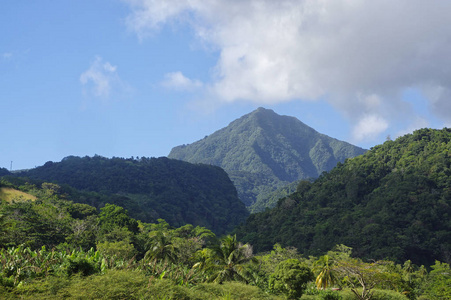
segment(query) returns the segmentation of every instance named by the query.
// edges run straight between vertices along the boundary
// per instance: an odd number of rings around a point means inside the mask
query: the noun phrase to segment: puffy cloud
[[[388,127],[388,123],[383,117],[376,115],[373,114],[369,115],[363,115],[361,119],[357,123],[353,131],[353,139],[360,141],[373,138],[384,132]]]
[[[451,2],[442,0],[433,3],[421,0],[375,1],[341,0],[223,0],[211,1],[189,0],[129,0],[132,10],[127,20],[128,26],[142,38],[157,31],[166,24],[181,24],[192,27],[199,41],[218,50],[219,56],[210,82],[203,85],[210,95],[223,102],[243,100],[261,103],[275,103],[297,99],[310,100],[324,98],[337,108],[355,124],[354,136],[363,138],[372,136],[393,121],[403,118],[407,121],[411,116],[402,112],[409,107],[400,96],[403,90],[409,88],[427,89],[432,96],[427,98],[432,110],[444,120],[451,120],[450,90],[451,86],[451,62],[448,57],[451,50],[451,18],[447,15],[451,8]],[[364,126],[377,120],[385,120],[372,131]]]
[[[161,84],[165,87],[178,90],[191,91],[195,90],[202,87],[203,85],[201,81],[197,80],[193,80],[188,78],[184,76],[182,72],[178,71],[179,72],[174,72],[168,73],[165,75],[165,79]]]
[[[84,92],[93,95],[97,97],[108,98],[115,85],[116,86],[120,86],[123,84],[117,73],[117,67],[112,65],[108,62],[103,62],[103,59],[101,57],[97,56],[90,66],[86,71],[81,74],[79,79],[84,88]]]
[[[133,12],[126,20],[127,26],[132,30],[137,33],[141,40],[168,22],[175,21],[181,18],[181,15],[190,7],[190,3],[185,0],[160,1],[158,0],[125,0],[124,2],[129,3],[132,8]],[[200,2],[195,5],[200,7]]]

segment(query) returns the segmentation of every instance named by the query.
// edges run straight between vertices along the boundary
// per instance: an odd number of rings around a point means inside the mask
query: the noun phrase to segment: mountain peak
[[[278,115],[279,114],[277,114],[271,109],[267,109],[263,107],[260,107],[258,108],[252,112],[250,113],[253,114],[262,114],[262,113]]]
[[[255,112],[264,111],[268,111],[275,112],[273,110],[264,108],[265,107],[259,107],[255,110],[253,111]]]
[[[246,131],[255,131],[258,127],[264,132],[269,133],[271,132],[284,135],[289,133],[290,129],[297,130],[305,137],[308,137],[312,135],[319,134],[318,132],[295,117],[278,114],[271,109],[260,107],[255,110],[237,119],[229,124],[226,128],[244,126],[239,130]]]
[[[269,118],[282,117],[273,111],[274,110],[263,108],[264,107],[260,107],[255,110],[239,118],[232,122],[232,123],[237,121],[250,120],[262,118]]]
[[[273,110],[260,107],[251,113],[247,114],[232,122],[228,126],[217,131],[203,139],[183,147],[179,146],[172,149],[168,157],[183,160],[194,163],[205,163],[219,166],[226,170],[237,188],[241,200],[248,206],[253,204],[257,200],[257,196],[274,190],[282,186],[297,180],[318,177],[322,172],[332,169],[338,162],[342,162],[347,158],[362,154],[365,150],[319,133],[315,130],[294,117],[277,115]]]
[[[262,107],[260,107],[250,113],[243,116],[242,118],[257,118],[261,117],[268,118],[286,118],[286,117],[290,118],[292,117],[284,116],[280,115],[275,112],[271,109],[267,109]]]

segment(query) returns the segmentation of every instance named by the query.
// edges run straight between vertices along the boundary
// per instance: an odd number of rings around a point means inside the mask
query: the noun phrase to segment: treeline
[[[233,235],[218,237],[207,228],[189,225],[174,228],[161,219],[156,223],[146,223],[133,219],[124,208],[113,204],[107,204],[98,210],[86,204],[73,203],[57,184],[43,183],[40,187],[25,183],[20,187],[2,179],[0,187],[20,190],[36,197],[34,201],[18,198],[0,203],[0,299],[60,299],[64,298],[101,299],[332,299],[444,299],[451,296],[451,271],[448,264],[436,261],[429,272],[424,266],[417,267],[409,261],[399,264],[389,261],[366,261],[351,257],[351,248],[341,245],[319,257],[300,255],[294,247],[284,248],[276,244],[271,251],[255,256],[251,244],[243,244]]]
[[[267,251],[276,243],[293,246],[303,251],[306,255],[320,255],[337,244],[343,243],[353,248],[355,256],[368,259],[387,259],[400,263],[410,260],[419,265],[431,265],[437,260],[451,263],[451,129],[436,130],[423,129],[375,147],[363,155],[348,160],[322,176],[314,182],[302,181],[297,188],[297,192],[280,200],[274,209],[250,216],[245,224],[236,230],[237,236],[244,241],[253,244],[257,251]]]
[[[0,176],[10,175],[9,174],[11,173],[5,168],[0,168]]]
[[[72,156],[64,158],[61,162],[48,162],[42,166],[15,175],[29,179],[56,183],[62,186],[70,193],[73,201],[99,207],[103,206],[106,202],[122,206],[128,210],[131,216],[144,222],[155,222],[160,218],[164,219],[173,226],[181,226],[185,224],[191,224],[207,227],[220,235],[231,230],[246,219],[248,213],[244,205],[238,198],[236,190],[226,173],[218,167],[208,165],[194,164],[166,158],[106,158],[97,155],[93,157],[80,157]],[[75,188],[71,189],[65,185]]]

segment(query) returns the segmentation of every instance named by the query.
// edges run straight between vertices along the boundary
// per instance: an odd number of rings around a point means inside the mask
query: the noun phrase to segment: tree
[[[106,233],[110,231],[114,228],[117,227],[121,228],[124,227],[134,234],[139,232],[138,226],[138,222],[134,219],[129,216],[127,210],[122,207],[112,204],[107,203],[101,210],[98,218],[101,231]]]
[[[283,248],[280,244],[276,243],[273,247],[273,249],[270,253],[257,257],[259,261],[259,270],[268,276],[274,272],[276,268],[279,263],[288,259],[300,259],[301,255],[297,253],[297,249],[293,247],[289,247]]]
[[[436,299],[451,299],[451,269],[449,264],[436,261],[435,265],[431,266],[432,269],[429,274],[425,289],[426,294],[430,296],[431,298]]]
[[[111,242],[101,242],[97,243],[96,247],[99,252],[103,255],[110,258],[130,260],[136,253],[136,251],[133,245],[133,244],[126,242],[128,241],[121,240],[123,241]]]
[[[216,235],[209,230],[203,227],[194,227],[189,224],[175,229],[171,231],[174,236],[174,243],[178,251],[178,264],[182,264],[186,266],[193,266],[194,263],[198,262],[196,258],[196,253],[200,250],[206,245],[211,245],[212,241],[216,239]]]
[[[59,185],[52,183],[45,182],[41,184],[42,189],[42,193],[43,192],[45,196],[50,197],[54,195],[59,195],[61,192],[61,188]]]
[[[382,268],[385,262],[381,261],[370,263],[363,263],[360,259],[348,258],[349,259],[339,261],[334,269],[343,276],[347,284],[351,287],[351,291],[356,295],[357,299],[362,300],[368,300],[372,299],[373,293],[372,289],[378,284],[386,281],[390,274],[386,273]],[[361,292],[359,292],[358,288],[362,288]]]
[[[148,250],[145,254],[144,258],[147,260],[156,260],[174,262],[178,259],[177,258],[178,249],[173,242],[173,238],[169,231],[157,230],[159,231],[154,231],[149,234],[150,238],[147,246]]]
[[[236,236],[227,235],[221,239],[220,244],[211,248],[212,252],[212,256],[210,259],[210,263],[207,263],[207,270],[211,272],[211,275],[209,281],[220,283],[227,281],[232,281],[234,280],[248,283],[249,273],[245,264],[249,262],[254,263],[257,261],[253,256],[252,250],[252,246],[248,244],[244,244],[244,245],[237,241]]]
[[[97,217],[94,215],[87,217],[83,219],[74,219],[70,224],[71,230],[72,232],[66,237],[66,241],[70,244],[75,247],[80,247],[84,249],[89,249],[95,247],[96,241],[96,236],[98,232],[99,228],[97,221]]]
[[[302,264],[299,260],[295,259],[287,259],[289,260],[282,261],[276,268],[275,272],[270,276],[269,283],[270,289],[276,292],[281,292],[285,294],[288,299],[293,299],[300,298],[306,288],[306,283],[314,278],[311,270],[306,266]]]
[[[334,261],[332,257],[328,255],[325,255],[320,257],[318,261],[315,262],[314,266],[314,270],[319,273],[316,278],[315,285],[316,283],[317,289],[325,289],[329,286],[332,285],[337,282],[336,273],[335,275],[335,270],[333,269]]]

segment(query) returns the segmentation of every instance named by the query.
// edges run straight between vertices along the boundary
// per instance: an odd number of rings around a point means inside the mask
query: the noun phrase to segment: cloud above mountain
[[[354,139],[364,140],[381,133],[394,121],[404,120],[407,128],[413,122],[411,105],[403,99],[402,94],[405,89],[416,89],[424,95],[430,110],[447,124],[451,123],[451,63],[448,58],[451,47],[451,20],[448,15],[451,10],[451,2],[440,0],[433,3],[417,0],[401,0],[397,1],[317,0],[256,1],[248,0],[187,1],[173,0],[126,0],[132,10],[125,23],[143,40],[165,26],[189,26],[193,31],[198,42],[218,51],[218,58],[209,81],[204,83],[185,77],[179,69],[166,76],[166,82],[177,88],[184,84],[201,88],[208,97],[222,102],[249,101],[264,104],[272,104],[285,101],[325,99],[354,124]]]
[[[81,74],[79,80],[83,87],[83,91],[85,95],[93,96],[105,99],[109,98],[113,90],[122,90],[126,89],[126,85],[120,78],[117,72],[117,66],[112,65],[110,62],[104,62],[101,56],[96,56],[94,61],[93,61],[88,69]]]
[[[191,79],[184,76],[182,72],[178,71],[179,72],[172,72],[165,74],[165,78],[161,83],[164,87],[177,90],[188,91],[192,91],[201,88],[203,85],[201,81],[195,79]]]

